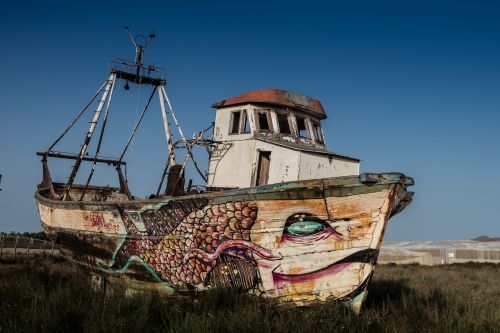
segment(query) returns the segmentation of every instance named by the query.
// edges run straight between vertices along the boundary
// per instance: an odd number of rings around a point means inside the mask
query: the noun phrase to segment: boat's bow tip
[[[415,180],[411,177],[405,175],[405,174],[398,172],[389,172],[385,173],[360,173],[359,178],[360,183],[365,184],[375,184],[382,181],[391,181],[400,182],[406,186],[412,186],[415,184]]]

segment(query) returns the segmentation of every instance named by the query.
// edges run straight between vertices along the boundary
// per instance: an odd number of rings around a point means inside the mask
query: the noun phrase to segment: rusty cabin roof
[[[217,109],[225,107],[238,105],[242,104],[251,103],[266,105],[274,105],[291,108],[292,109],[302,111],[320,119],[326,119],[327,116],[320,101],[304,95],[293,92],[276,89],[265,89],[261,90],[255,90],[236,96],[230,97],[226,99],[213,103],[212,107]]]

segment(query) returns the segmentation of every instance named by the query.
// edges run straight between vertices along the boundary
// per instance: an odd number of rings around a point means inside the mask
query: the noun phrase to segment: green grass
[[[279,306],[272,301],[262,299],[254,296],[221,290],[215,290],[184,300],[160,297],[145,293],[126,298],[119,293],[104,295],[91,291],[87,276],[81,271],[73,269],[66,262],[52,263],[40,258],[27,264],[0,263],[0,332],[218,332],[274,332],[314,333],[319,332],[500,332],[500,265],[484,264],[469,264],[427,267],[415,265],[394,265],[378,266],[369,289],[368,297],[360,315],[355,314],[342,304],[327,302],[308,307]]]

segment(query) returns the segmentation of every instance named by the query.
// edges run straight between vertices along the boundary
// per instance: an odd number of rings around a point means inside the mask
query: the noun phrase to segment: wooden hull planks
[[[217,287],[238,288],[267,297],[274,297],[299,304],[331,298],[348,300],[358,310],[366,294],[366,287],[372,275],[388,219],[409,204],[412,192],[407,192],[407,186],[413,185],[413,180],[398,173],[388,173],[335,178],[291,182],[251,188],[148,200],[96,201],[88,202],[51,200],[46,197],[47,189],[39,189],[36,194],[41,220],[46,232],[56,239],[64,255],[111,282],[119,282],[132,289],[153,289],[167,293],[180,293]]]

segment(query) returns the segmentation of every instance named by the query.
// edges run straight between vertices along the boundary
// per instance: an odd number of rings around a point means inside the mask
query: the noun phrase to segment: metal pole
[[[186,141],[185,137],[179,124],[175,115],[175,113],[168,97],[164,88],[164,86],[159,87],[162,91],[164,95],[170,110],[176,126],[182,139],[182,140]]]
[[[107,105],[105,110],[103,123],[99,137],[95,155],[92,165],[91,171],[87,179],[86,183],[79,200],[83,200],[83,198],[94,173],[103,137],[108,117],[114,89],[116,77],[116,74],[112,73],[111,78],[112,82],[108,100],[107,101]]]
[[[168,105],[176,126],[183,141],[187,141],[179,124],[175,115],[175,113],[168,97],[164,88],[164,86],[161,86],[160,89],[163,93]],[[187,153],[189,157],[190,157],[194,164],[196,169],[201,177],[206,183],[208,181],[201,171],[192,153],[192,147],[191,145],[191,149],[187,149]],[[184,165],[182,169],[183,171],[184,169]]]
[[[82,161],[82,159],[85,154],[87,150],[95,129],[105,102],[107,98],[111,88],[112,83],[116,75],[115,73],[112,73],[109,78],[106,85],[105,90],[102,96],[96,111],[90,125],[89,130],[86,135],[84,142],[80,150],[79,156],[75,163],[68,181],[63,195],[61,200],[65,200],[70,190],[75,178]]]
[[[169,151],[169,163],[167,164],[174,165],[176,164],[174,153],[174,149],[171,136],[170,129],[166,112],[165,105],[163,97],[163,93],[164,91],[163,86],[160,86],[160,88],[158,91],[163,121],[166,138]]]

